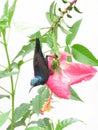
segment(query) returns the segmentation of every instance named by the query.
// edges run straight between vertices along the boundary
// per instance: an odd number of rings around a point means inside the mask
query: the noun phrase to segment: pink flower
[[[54,69],[53,74],[50,75],[47,82],[46,83],[46,84],[54,94],[61,98],[69,99],[71,94],[70,95],[70,91],[69,89],[70,85],[72,85],[80,82],[84,80],[84,81],[89,80],[94,76],[97,71],[96,69],[89,65],[88,65],[77,63],[68,62],[67,59],[66,59],[69,54],[68,54],[64,52],[63,52],[58,60],[60,65],[60,72],[59,72],[55,70]],[[51,70],[52,68],[52,61],[54,57],[53,53],[52,55],[49,56],[48,61],[49,64],[48,65]]]

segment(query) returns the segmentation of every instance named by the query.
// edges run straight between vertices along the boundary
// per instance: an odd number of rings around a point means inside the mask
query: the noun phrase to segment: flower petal
[[[51,91],[59,97],[62,98],[66,98],[66,99],[70,98],[69,84],[68,80],[70,80],[68,78],[64,76],[62,72],[59,74],[59,73],[55,71],[54,74],[50,75],[48,81],[46,82],[47,86],[51,89]]]
[[[66,69],[63,69],[64,73],[70,78],[70,85],[78,83],[84,80],[87,81],[85,80],[90,80],[95,74],[97,71],[96,69],[91,66],[83,64],[77,63],[75,63],[65,62],[66,66],[69,66],[64,68]]]
[[[66,98],[66,99],[70,98],[70,93],[69,86],[80,82],[84,80],[89,80],[94,76],[97,71],[96,69],[89,65],[82,64],[78,63],[67,62],[66,59],[67,56],[71,54],[68,54],[64,52],[62,52],[60,58],[58,59],[60,64],[60,72],[59,72],[55,70],[54,70],[53,74],[50,75],[47,82],[46,81],[47,86],[51,89],[51,91],[59,97],[62,98]],[[49,66],[50,70],[51,69],[53,57],[54,55],[52,54],[49,58],[48,60]]]

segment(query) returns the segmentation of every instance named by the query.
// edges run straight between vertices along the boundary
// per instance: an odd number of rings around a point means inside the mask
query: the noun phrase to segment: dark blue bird
[[[32,88],[38,85],[42,85],[45,84],[48,79],[49,75],[50,75],[50,71],[48,67],[48,63],[47,58],[44,57],[41,49],[40,42],[38,38],[36,38],[36,42],[34,54],[33,66],[34,68],[34,76],[35,76],[31,81],[31,86],[33,87],[30,88],[30,92]]]

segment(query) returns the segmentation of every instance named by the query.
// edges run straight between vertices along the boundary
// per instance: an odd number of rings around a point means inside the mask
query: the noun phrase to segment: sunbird
[[[33,65],[34,71],[34,77],[31,81],[31,83],[30,83],[32,87],[30,88],[29,92],[30,92],[32,88],[36,86],[45,84],[49,77],[50,73],[50,71],[48,67],[48,61],[46,57],[45,58],[42,52],[41,45],[40,47],[40,42],[39,38],[36,38],[36,43],[34,53]]]

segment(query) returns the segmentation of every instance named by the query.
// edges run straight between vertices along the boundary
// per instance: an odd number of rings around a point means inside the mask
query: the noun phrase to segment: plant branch
[[[0,88],[11,95],[11,93],[6,89],[1,86],[0,87]]]
[[[10,76],[11,86],[11,90],[12,104],[12,117],[11,130],[14,130],[14,104],[15,94],[14,85],[13,78],[14,77]],[[4,46],[7,59],[8,64],[8,68],[11,73],[11,71],[10,60],[8,50],[6,39],[6,32],[5,29],[2,33],[3,40],[4,44],[3,43]]]
[[[69,10],[69,8],[73,6],[77,1],[78,0],[73,0],[72,2],[68,2],[70,3],[68,7],[63,10],[65,11],[62,11],[62,14],[56,22],[52,24],[51,29],[52,27],[52,29],[56,27],[56,26],[61,20],[64,16]]]

